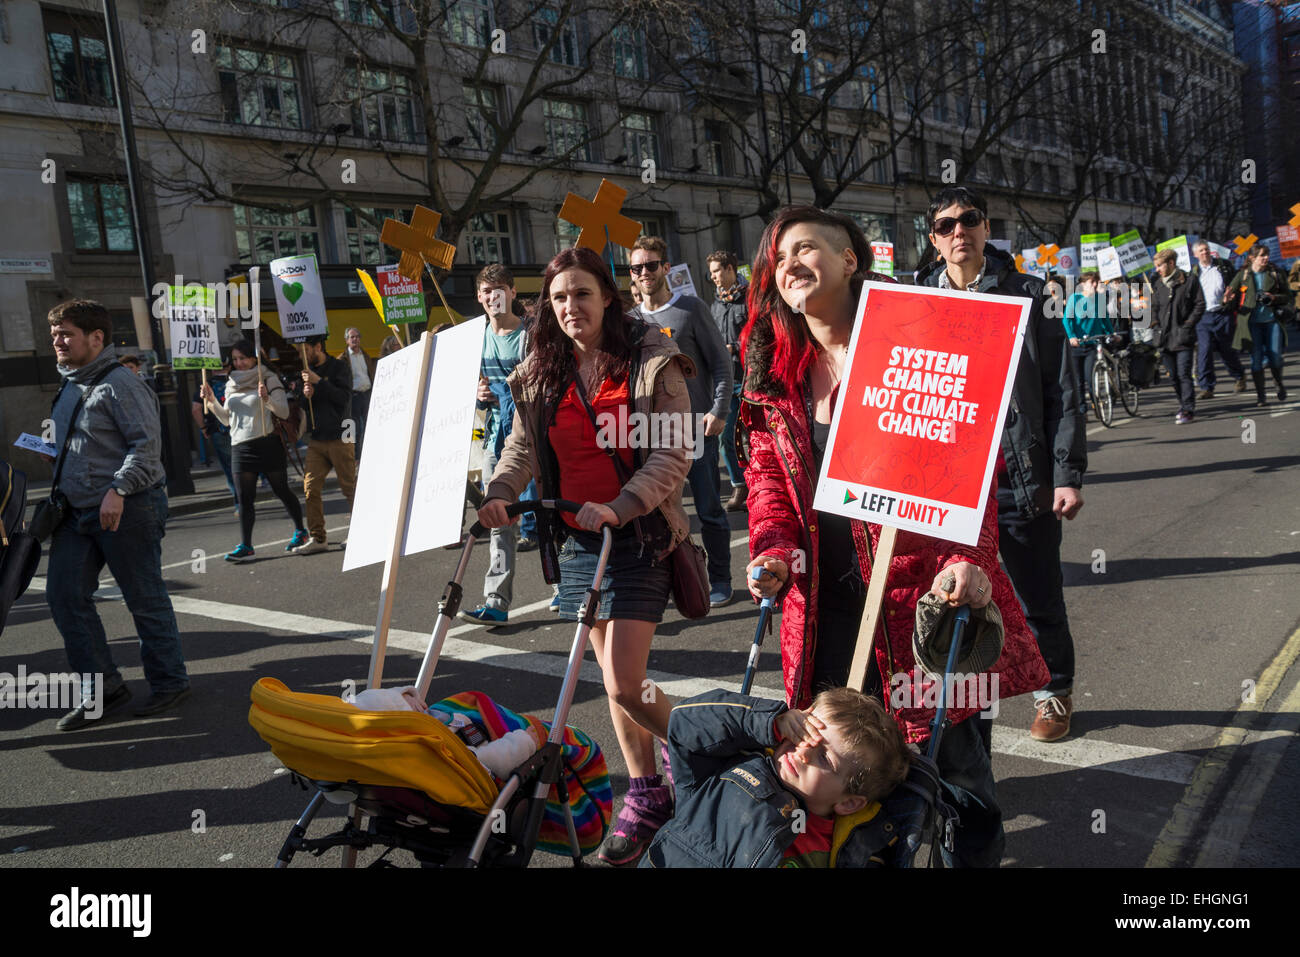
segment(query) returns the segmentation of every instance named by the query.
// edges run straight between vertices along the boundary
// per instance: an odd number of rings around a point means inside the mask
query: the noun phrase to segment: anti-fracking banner
[[[814,500],[816,509],[966,544],[977,543],[1031,300],[867,281],[863,286],[839,399]]]
[[[401,275],[396,264],[377,267],[376,272],[378,287],[383,303],[383,317],[389,325],[416,323],[428,322],[428,314],[425,304],[421,281],[412,281]]]
[[[1111,243],[1119,257],[1119,261],[1126,277],[1131,278],[1143,274],[1152,268],[1153,262],[1146,246],[1141,239],[1139,232],[1135,229],[1112,238]]]
[[[1110,249],[1110,233],[1096,233],[1094,234],[1084,234],[1080,236],[1080,269],[1087,271],[1098,269],[1098,250]]]
[[[873,258],[872,270],[883,275],[894,276],[894,245],[890,242],[877,241],[870,244]]]

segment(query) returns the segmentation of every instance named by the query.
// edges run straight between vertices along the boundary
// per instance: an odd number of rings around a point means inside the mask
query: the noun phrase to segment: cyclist
[[[1092,393],[1092,376],[1096,358],[1095,344],[1082,342],[1087,337],[1113,334],[1114,330],[1108,317],[1106,295],[1098,290],[1099,274],[1094,271],[1081,273],[1077,289],[1066,303],[1063,320],[1064,327],[1072,350],[1072,357],[1080,384],[1080,412],[1086,416],[1087,404],[1085,394],[1095,402],[1096,397]]]

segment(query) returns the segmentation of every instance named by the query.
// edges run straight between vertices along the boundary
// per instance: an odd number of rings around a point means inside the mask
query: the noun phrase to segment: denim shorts
[[[641,543],[630,525],[615,531],[611,553],[601,585],[601,599],[596,620],[633,620],[661,622],[670,592],[670,575],[667,563],[652,564],[649,550],[641,557]],[[600,535],[570,528],[568,536],[558,552],[561,580],[559,585],[560,617],[576,621],[580,605],[595,575],[602,540]]]

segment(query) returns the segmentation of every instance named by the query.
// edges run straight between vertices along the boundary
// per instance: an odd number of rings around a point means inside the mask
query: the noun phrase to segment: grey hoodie
[[[97,358],[79,369],[58,368],[66,383],[53,408],[55,448],[61,448],[64,436],[68,436],[68,447],[58,486],[74,508],[98,507],[111,486],[127,496],[151,488],[166,479],[161,460],[161,431],[157,396],[146,382],[120,364],[115,348],[108,344]],[[89,392],[69,433],[73,408],[88,384],[106,367],[116,366]]]

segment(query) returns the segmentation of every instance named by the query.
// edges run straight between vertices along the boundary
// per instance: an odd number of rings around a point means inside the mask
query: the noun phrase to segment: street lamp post
[[[107,45],[122,133],[123,147],[136,244],[140,259],[154,351],[159,359],[164,359],[164,341],[161,322],[153,310],[154,271],[142,188],[137,167],[138,162],[123,50],[115,0],[104,0]],[[168,496],[194,493],[194,487],[190,472],[188,416],[182,417],[177,385],[170,364],[160,361],[155,367],[155,386],[158,396],[163,429],[162,461],[167,477]]]

